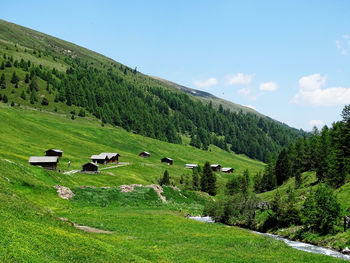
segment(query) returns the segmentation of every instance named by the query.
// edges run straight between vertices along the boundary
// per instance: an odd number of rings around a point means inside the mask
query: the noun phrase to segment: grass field
[[[129,133],[121,129],[106,126],[102,128],[97,121],[84,118],[72,120],[69,117],[27,109],[13,108],[1,105],[0,112],[0,200],[0,236],[0,262],[201,262],[335,262],[339,260],[320,255],[310,254],[294,250],[282,243],[238,228],[197,222],[184,218],[185,213],[200,214],[204,203],[209,197],[203,194],[184,190],[180,193],[169,187],[164,187],[164,195],[169,203],[162,203],[152,188],[138,188],[132,193],[121,193],[117,185],[135,183],[148,184],[156,181],[167,168],[176,184],[182,173],[191,173],[183,167],[186,162],[203,164],[207,160],[214,163],[218,162],[225,166],[233,166],[238,174],[248,167],[252,173],[263,169],[265,164],[212,147],[210,151],[203,151],[189,146],[170,144]],[[107,170],[98,175],[79,174],[65,175],[28,165],[28,156],[33,155],[42,155],[46,149],[51,147],[62,148],[64,156],[60,162],[60,168],[65,170],[68,160],[72,160],[72,169],[79,169],[80,165],[88,161],[91,154],[102,152],[115,151],[121,153],[121,161],[131,163],[126,166]],[[84,232],[73,227],[71,223],[61,221],[57,217],[64,217],[75,223],[114,232],[110,235]],[[53,186],[58,184],[70,187],[76,195],[70,201],[59,198]],[[159,159],[165,155],[174,158],[174,166],[162,165]],[[145,159],[136,156],[142,149],[151,152],[151,158]],[[222,185],[232,175],[217,174]],[[84,185],[92,186],[84,189],[78,187]],[[106,189],[101,186],[112,187]]]
[[[91,155],[103,152],[117,152],[121,155],[120,162],[129,162],[129,165],[104,171],[98,175],[89,175],[77,173],[73,175],[64,175],[65,179],[68,186],[87,185],[103,186],[107,185],[112,186],[134,183],[156,183],[166,168],[177,184],[182,174],[191,174],[191,170],[185,168],[185,163],[197,163],[202,165],[207,161],[214,163],[219,163],[224,167],[233,167],[236,174],[248,169],[253,174],[263,169],[264,164],[241,155],[226,152],[212,146],[209,151],[203,151],[190,146],[171,144],[129,133],[122,129],[107,126],[101,127],[98,121],[84,118],[79,118],[72,120],[68,117],[51,113],[45,113],[38,111],[7,107],[3,107],[0,111],[0,122],[8,124],[0,126],[0,158],[10,159],[26,165],[30,156],[41,156],[48,148],[58,148],[64,151],[63,157],[60,161],[58,168],[68,170],[67,163],[71,161],[71,169],[81,169],[81,165],[89,161]],[[174,165],[170,166],[161,163],[160,159],[166,156],[174,159]],[[233,175],[218,173],[219,182],[224,182]],[[148,160],[137,155],[144,150],[150,152],[151,156]],[[56,177],[63,177],[56,173]]]

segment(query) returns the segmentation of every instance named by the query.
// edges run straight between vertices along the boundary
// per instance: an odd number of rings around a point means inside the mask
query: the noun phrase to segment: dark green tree
[[[23,90],[20,96],[23,100],[26,100],[26,96]]]
[[[159,178],[159,183],[161,186],[164,185],[170,185],[170,178],[169,174],[167,170],[165,170],[165,171],[162,178],[160,180]]]
[[[11,82],[13,84],[17,84],[19,82],[19,78],[14,71],[12,75]]]
[[[341,208],[336,196],[331,188],[324,184],[319,184],[315,192],[310,190],[310,194],[306,199],[304,203],[302,211],[303,217],[303,223],[309,228],[318,232],[322,234],[327,234],[333,231],[334,227],[339,221],[341,214]]]
[[[275,172],[276,176],[276,181],[278,186],[282,185],[282,183],[291,177],[292,177],[292,164],[290,159],[288,155],[288,152],[284,149],[283,149],[278,157],[277,161],[276,162]]]

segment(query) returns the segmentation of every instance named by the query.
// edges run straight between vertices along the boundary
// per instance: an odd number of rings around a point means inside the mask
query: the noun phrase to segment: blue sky
[[[315,125],[320,126],[340,120],[340,113],[344,105],[350,102],[350,1],[276,1],[124,1],[24,1],[4,1],[1,6],[1,18],[69,41],[101,53],[131,67],[137,67],[143,73],[160,77],[194,88],[207,91],[215,95],[234,102],[256,108],[259,112],[298,128],[309,130]]]

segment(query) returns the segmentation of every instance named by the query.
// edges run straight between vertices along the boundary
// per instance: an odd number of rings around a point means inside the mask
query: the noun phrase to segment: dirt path
[[[71,175],[76,173],[80,171],[78,170],[73,170],[69,171],[62,173],[66,175]]]
[[[68,218],[59,217],[58,219],[62,221],[68,222],[72,224],[74,227],[83,231],[91,233],[104,234],[113,234],[113,232],[111,231],[103,230],[87,226],[79,225],[67,219]]]
[[[120,162],[119,164],[112,166],[100,168],[100,170],[104,170],[116,168],[126,166],[131,164],[127,162]],[[71,171],[67,171],[62,174],[68,175],[72,175],[78,172],[80,172],[80,170],[69,170]]]
[[[119,164],[112,166],[102,168],[99,170],[104,170],[116,168],[126,166],[131,164],[127,162],[120,162]]]

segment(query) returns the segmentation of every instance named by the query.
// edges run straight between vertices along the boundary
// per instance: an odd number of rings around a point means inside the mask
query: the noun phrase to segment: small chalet
[[[140,157],[149,158],[150,157],[150,153],[145,151],[141,152],[139,155]]]
[[[216,172],[220,172],[221,168],[221,165],[219,164],[212,164],[211,167],[212,170]]]
[[[56,156],[60,158],[62,157],[63,151],[59,149],[50,149],[46,151],[46,156]]]
[[[100,155],[105,156],[107,156],[108,160],[107,162],[110,163],[118,163],[119,161],[120,154],[116,153],[100,153]]]
[[[230,167],[223,167],[221,170],[222,172],[227,173],[233,173],[234,169]]]
[[[32,165],[36,166],[40,166],[45,169],[50,170],[54,170],[55,172],[57,168],[57,164],[59,161],[57,156],[32,156],[31,158],[30,156],[29,163]]]
[[[191,169],[196,168],[194,167],[198,167],[198,164],[186,164],[186,168]]]
[[[90,162],[88,163],[87,163],[83,165],[82,166],[82,172],[87,172],[96,173],[98,172],[98,168],[99,166],[95,163]]]
[[[173,163],[173,159],[166,157],[165,157],[161,159],[162,164],[163,162],[169,164],[167,165],[172,165]]]
[[[91,160],[93,163],[106,164],[107,164],[109,159],[108,158],[106,155],[93,155],[91,156]]]

